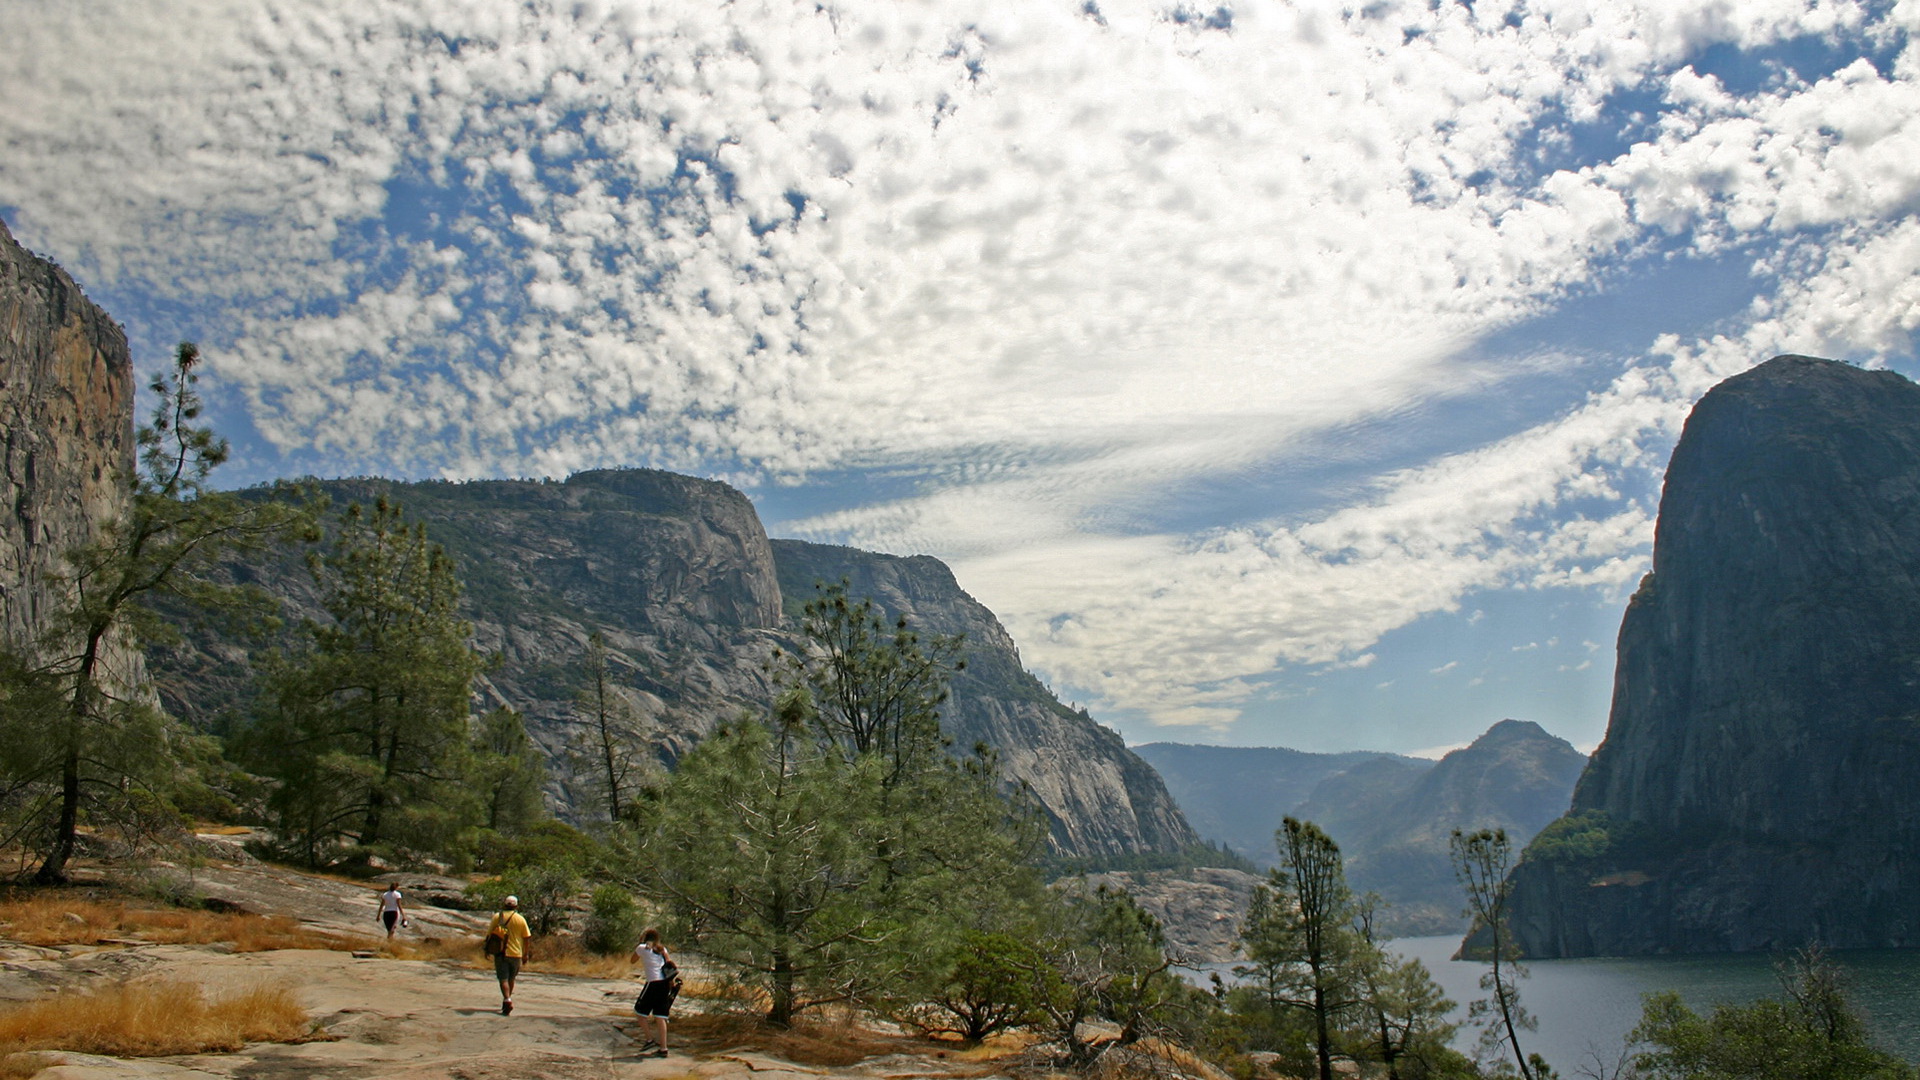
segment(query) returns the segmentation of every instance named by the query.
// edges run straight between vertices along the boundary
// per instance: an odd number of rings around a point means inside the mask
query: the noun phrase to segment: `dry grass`
[[[135,907],[119,901],[94,899],[54,892],[15,894],[0,900],[0,936],[28,944],[44,946],[113,944],[133,940],[163,944],[201,944],[230,941],[239,953],[294,948],[349,950],[368,946],[368,941],[342,938],[307,928],[291,918],[177,908],[158,909]]]
[[[209,1000],[199,987],[191,983],[158,981],[123,984],[87,992],[67,993],[0,1011],[0,1054],[15,1056],[26,1052],[62,1050],[118,1057],[154,1056],[238,1050],[251,1041],[296,1042],[312,1036],[312,1024],[287,986],[260,986],[217,1000]]]
[[[53,1064],[52,1059],[38,1053],[0,1053],[0,1080],[28,1080]]]
[[[928,1056],[979,1066],[981,1076],[996,1071],[996,1061],[1015,1048],[995,1044],[964,1051],[953,1043],[874,1029],[846,1018],[833,1021],[803,1018],[787,1029],[774,1028],[756,1016],[721,1012],[675,1015],[671,1022],[673,1045],[696,1052],[709,1053],[724,1050],[749,1049],[801,1065],[829,1068],[846,1068],[875,1057],[899,1054]]]
[[[636,970],[636,963],[626,954],[607,956],[587,951],[576,936],[556,935],[528,943],[532,956],[529,966],[542,973],[606,979],[624,979]]]
[[[393,959],[425,961],[454,960],[466,967],[491,969],[490,959],[483,954],[480,936],[460,936],[447,938],[432,937],[416,938],[398,938],[379,942],[375,948],[382,957]]]

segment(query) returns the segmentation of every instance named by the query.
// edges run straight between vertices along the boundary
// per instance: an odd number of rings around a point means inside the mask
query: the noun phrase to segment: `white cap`
[[[510,895],[505,898],[504,903],[505,907],[517,907],[519,902],[517,896]]]

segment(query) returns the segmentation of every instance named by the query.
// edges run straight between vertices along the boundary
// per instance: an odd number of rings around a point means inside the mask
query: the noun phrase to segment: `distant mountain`
[[[1501,720],[1467,747],[1451,752],[1426,770],[1389,772],[1375,761],[1323,782],[1297,815],[1320,823],[1346,853],[1349,884],[1358,892],[1375,891],[1390,904],[1384,923],[1395,934],[1446,933],[1464,928],[1460,914],[1464,901],[1451,864],[1450,837],[1453,830],[1504,829],[1518,849],[1565,811],[1587,758],[1571,745],[1530,721]]]
[[[1382,759],[1422,770],[1431,764],[1394,755],[1367,752],[1313,753],[1283,748],[1247,748],[1151,742],[1134,748],[1134,752],[1156,770],[1196,831],[1206,839],[1220,843],[1265,868],[1276,861],[1274,835],[1283,817],[1295,810],[1327,778],[1364,763]]]
[[[764,714],[771,699],[767,661],[775,645],[793,648],[788,619],[818,581],[850,580],[854,597],[872,596],[890,619],[902,613],[927,632],[965,632],[969,670],[954,682],[942,723],[962,752],[983,741],[998,750],[1008,775],[1033,789],[1051,820],[1053,845],[1063,855],[1094,856],[1183,851],[1198,841],[1151,768],[1127,750],[1119,736],[1054,699],[1023,667],[1013,642],[991,613],[961,589],[946,566],[932,557],[897,558],[840,547],[768,540],[750,501],[726,484],[653,470],[607,470],[577,474],[564,482],[500,481],[406,483],[363,479],[318,482],[336,505],[389,496],[455,557],[467,586],[463,604],[480,647],[501,657],[477,688],[485,702],[521,710],[536,741],[557,758],[572,729],[588,635],[603,633],[620,692],[650,727],[655,753],[671,763],[718,724],[746,712]],[[183,646],[153,651],[153,668],[168,708],[209,728],[245,705],[254,646],[211,627],[196,627]],[[228,576],[258,584],[282,599],[291,617],[326,618],[299,554],[282,552],[227,565]],[[579,800],[557,781],[548,795],[563,812]]]
[[[1578,785],[1570,815],[1541,834],[1512,877],[1515,937],[1530,956],[1562,956],[1787,949],[1815,940],[1831,947],[1920,946],[1920,632],[1920,387],[1898,374],[1785,355],[1721,382],[1696,403],[1672,454],[1660,506],[1652,565],[1622,618],[1609,732]]]
[[[1358,892],[1373,891],[1389,902],[1381,925],[1394,935],[1444,933],[1463,929],[1461,896],[1450,863],[1449,838],[1453,829],[1503,828],[1518,847],[1564,811],[1587,758],[1531,721],[1502,720],[1469,745],[1435,762],[1381,753],[1315,754],[1276,748],[1249,749],[1161,744],[1139,746],[1135,751],[1155,765],[1201,835],[1247,853],[1240,843],[1264,843],[1256,861],[1270,867],[1277,858],[1272,833],[1287,814],[1317,823],[1342,847],[1350,883]]]

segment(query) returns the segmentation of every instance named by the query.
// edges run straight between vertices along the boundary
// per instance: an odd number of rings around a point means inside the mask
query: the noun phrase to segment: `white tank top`
[[[657,982],[663,979],[663,970],[665,959],[662,955],[643,943],[636,947],[635,953],[642,963],[645,982]]]

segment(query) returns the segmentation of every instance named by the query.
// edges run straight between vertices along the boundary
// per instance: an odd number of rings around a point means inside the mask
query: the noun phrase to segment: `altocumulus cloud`
[[[1715,380],[1788,348],[1878,362],[1909,356],[1920,303],[1920,234],[1910,216],[1920,178],[1918,2],[1595,0],[1242,3],[1206,19],[1166,2],[845,3],[140,2],[0,3],[15,43],[0,61],[0,196],[23,239],[204,345],[258,433],[263,472],[550,475],[605,464],[654,464],[761,482],[820,470],[902,470],[924,478],[911,496],[788,523],[804,535],[948,555],[1054,678],[1156,722],[1229,726],[1278,664],[1351,664],[1386,632],[1488,587],[1620,589],[1642,570],[1653,510],[1644,496],[1690,400]],[[1648,327],[1639,352],[1602,358],[1607,373],[1553,408],[1406,462],[1380,454],[1340,493],[1283,515],[1249,506],[1206,528],[1170,525],[1163,494],[1204,480],[1257,474],[1331,434],[1502,391],[1518,375],[1594,370],[1576,348],[1480,357],[1473,343],[1579,302],[1639,264],[1717,258],[1751,264],[1754,302],[1719,326]],[[1727,81],[1699,59],[1721,49],[1752,56],[1760,78]],[[1859,55],[1803,74],[1765,58],[1803,48]]]

